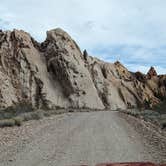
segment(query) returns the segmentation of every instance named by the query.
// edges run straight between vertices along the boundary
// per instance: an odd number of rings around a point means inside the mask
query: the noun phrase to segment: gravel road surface
[[[19,127],[0,129],[0,166],[67,166],[83,164],[93,165],[98,163],[107,162],[130,162],[147,161],[156,162],[153,152],[156,149],[146,149],[145,142],[142,138],[141,134],[137,133],[131,124],[116,112],[101,111],[103,112],[70,113],[42,119],[44,120],[26,122],[23,126]]]

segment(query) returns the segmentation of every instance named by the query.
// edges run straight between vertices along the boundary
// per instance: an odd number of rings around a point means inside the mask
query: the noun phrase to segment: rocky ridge
[[[107,63],[93,57],[89,56],[86,50],[82,53],[80,49],[73,39],[64,31],[59,28],[48,31],[46,40],[42,43],[37,42],[27,33],[21,30],[5,31],[0,31],[0,109],[21,103],[28,103],[37,108],[54,108],[58,107],[69,108],[83,108],[100,109],[109,108],[113,110],[120,108],[120,109],[124,109],[138,107],[152,107],[166,98],[166,75],[158,75],[152,66],[147,74],[143,74],[139,72],[134,73],[129,71],[119,62],[111,63]]]

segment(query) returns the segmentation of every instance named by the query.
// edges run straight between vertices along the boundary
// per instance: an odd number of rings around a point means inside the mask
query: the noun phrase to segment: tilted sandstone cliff
[[[53,108],[58,106],[66,108],[70,107],[79,108],[83,108],[102,109],[106,108],[115,109],[121,108],[123,109],[137,107],[151,107],[158,103],[162,100],[166,98],[166,75],[157,75],[156,70],[152,67],[146,75],[139,72],[133,73],[127,70],[120,62],[112,63],[107,63],[92,57],[85,51],[82,53],[73,39],[64,31],[58,28],[47,32],[47,39],[41,44],[37,42],[27,33],[21,30],[5,31],[6,32],[0,31],[0,109],[23,102],[32,104],[35,108],[46,107]]]

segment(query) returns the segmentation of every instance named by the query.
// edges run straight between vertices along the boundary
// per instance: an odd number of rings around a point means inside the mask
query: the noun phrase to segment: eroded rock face
[[[67,107],[81,108],[102,109],[107,108],[116,109],[120,108],[123,109],[135,107],[152,107],[166,97],[166,76],[164,75],[158,76],[153,66],[146,75],[139,72],[133,73],[129,72],[120,62],[112,63],[107,63],[95,58],[89,56],[86,50],[82,53],[78,46],[68,34],[59,28],[47,32],[47,37],[44,43],[38,43],[26,32],[17,30],[2,32],[0,32],[0,108],[4,108],[21,102],[31,103],[35,108],[46,107],[52,108],[59,107],[69,108]]]
[[[97,109],[103,109],[104,107],[99,97],[96,89],[94,85],[89,72],[85,65],[82,53],[77,45],[71,38],[67,33],[60,29],[55,29],[57,30],[52,30],[47,32],[47,37],[45,46],[45,50],[44,54],[47,60],[47,67],[49,72],[52,73],[53,77],[61,84],[63,93],[69,100],[70,103],[72,107],[79,108],[88,108],[86,107]]]
[[[0,107],[4,107],[23,101],[32,102],[34,101],[35,93],[33,89],[35,89],[35,80],[34,76],[36,71],[36,68],[28,60],[26,55],[30,54],[34,51],[30,36],[26,33],[22,31],[20,31],[14,30],[13,32],[9,32],[9,31],[3,33],[2,31],[1,35],[0,50],[0,79],[2,83],[0,87],[1,96],[1,100],[5,101],[0,103]]]

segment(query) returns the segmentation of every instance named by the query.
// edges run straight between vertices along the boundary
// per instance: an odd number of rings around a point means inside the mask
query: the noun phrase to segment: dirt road
[[[6,146],[2,145],[0,147],[0,166],[67,166],[81,164],[86,164],[93,165],[97,163],[105,162],[109,162],[144,161],[150,161],[155,162],[153,157],[153,153],[150,149],[146,149],[143,143],[142,138],[127,121],[123,118],[119,117],[117,112],[88,112],[86,113],[73,113],[55,116],[38,121],[34,121],[28,122],[19,128],[15,128],[13,134],[14,140],[7,145]],[[9,134],[12,132],[12,129],[0,129],[0,133],[4,133]]]

